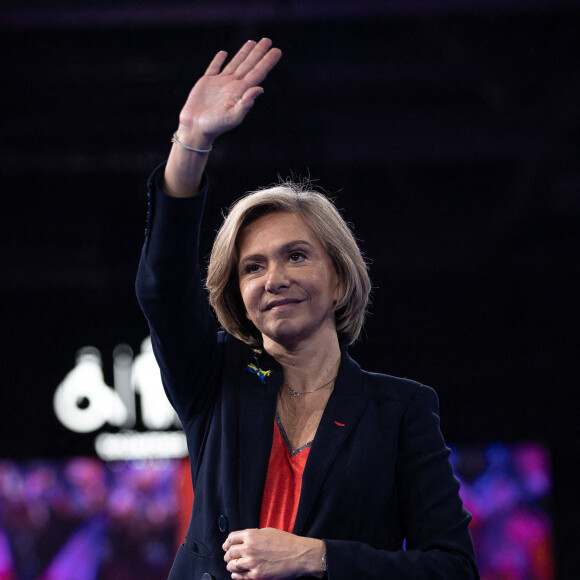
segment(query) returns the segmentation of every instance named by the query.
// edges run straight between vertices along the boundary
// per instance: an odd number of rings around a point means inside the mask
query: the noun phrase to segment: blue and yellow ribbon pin
[[[247,364],[247,369],[250,373],[255,374],[256,374],[261,381],[262,382],[264,382],[266,377],[270,375],[272,371],[271,370],[267,370],[265,371],[253,364]]]

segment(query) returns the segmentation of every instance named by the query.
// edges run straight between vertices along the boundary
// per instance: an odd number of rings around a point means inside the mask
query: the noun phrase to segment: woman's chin
[[[313,332],[311,328],[306,328],[293,324],[289,321],[283,321],[283,323],[279,324],[274,328],[270,328],[267,332],[262,332],[264,347],[268,350],[268,345],[281,347],[287,350],[293,350],[299,346],[308,343],[314,344],[320,342],[326,344],[331,340],[331,333],[336,337],[336,329],[324,333],[321,328],[318,332]]]

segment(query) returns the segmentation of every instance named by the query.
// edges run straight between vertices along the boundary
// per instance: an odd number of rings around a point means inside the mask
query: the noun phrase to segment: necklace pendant
[[[297,397],[300,396],[301,393],[298,391],[293,389],[289,389],[291,394],[293,397]]]

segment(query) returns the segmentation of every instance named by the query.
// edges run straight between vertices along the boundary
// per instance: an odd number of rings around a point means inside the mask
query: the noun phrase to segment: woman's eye
[[[305,258],[305,255],[301,252],[294,252],[289,255],[290,261],[294,262],[298,262]]]
[[[250,264],[245,267],[244,272],[250,274],[259,271],[260,267],[258,264]]]

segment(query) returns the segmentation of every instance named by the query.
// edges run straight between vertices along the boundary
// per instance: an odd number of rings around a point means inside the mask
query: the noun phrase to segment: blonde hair
[[[369,299],[371,284],[366,263],[350,229],[332,202],[324,195],[308,188],[308,184],[286,182],[278,185],[248,193],[232,205],[215,239],[210,257],[206,286],[209,292],[209,300],[217,315],[219,322],[226,331],[253,347],[261,347],[262,337],[259,331],[247,317],[239,288],[237,243],[241,232],[246,225],[264,215],[274,212],[289,212],[299,215],[310,228],[325,250],[333,263],[340,281],[340,295],[335,306],[336,329],[341,342],[347,345],[357,340],[363,325]]]

